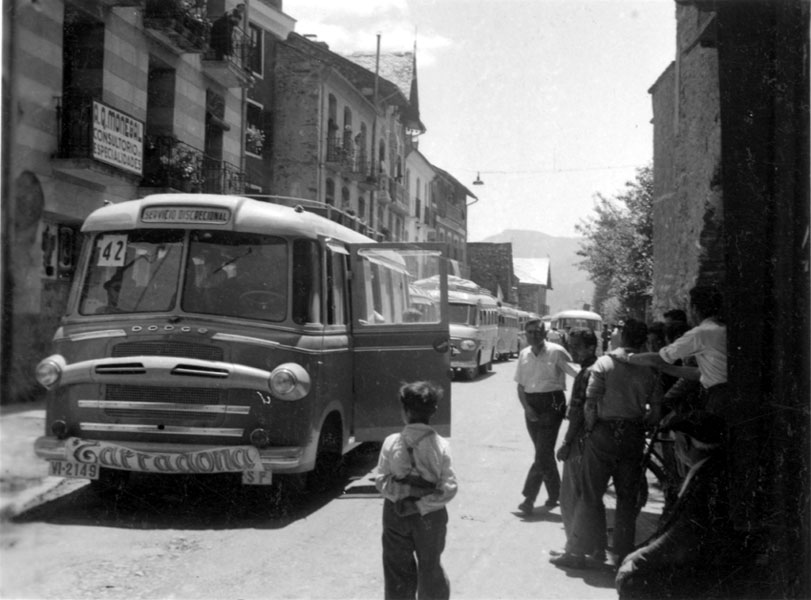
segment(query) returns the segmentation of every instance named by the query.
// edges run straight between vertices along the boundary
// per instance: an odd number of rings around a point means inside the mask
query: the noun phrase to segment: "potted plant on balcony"
[[[200,3],[196,0],[147,0],[145,19],[145,26],[159,29],[165,31],[183,47],[203,49],[207,43],[209,24],[206,18],[205,5]]]
[[[174,146],[169,154],[161,156],[160,160],[165,172],[168,185],[186,192],[199,192],[203,183],[201,157],[189,149],[179,146]]]
[[[265,133],[253,125],[249,125],[246,129],[245,137],[246,141],[246,151],[253,154],[261,156],[265,140]]]

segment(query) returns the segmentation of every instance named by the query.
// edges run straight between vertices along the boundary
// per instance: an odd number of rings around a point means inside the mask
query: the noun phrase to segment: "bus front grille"
[[[217,413],[187,410],[195,405],[217,405],[227,403],[227,391],[209,388],[185,388],[118,385],[107,385],[105,399],[109,401],[169,403],[184,405],[185,410],[172,411],[124,408],[105,408],[104,413],[109,417],[129,421],[133,420],[177,424],[188,423],[193,420],[195,425],[217,425],[223,418],[223,413]]]
[[[146,341],[142,342],[127,342],[116,345],[112,351],[112,357],[123,357],[147,355],[156,356],[166,356],[192,358],[202,360],[221,361],[223,357],[223,351],[220,347],[184,342]]]

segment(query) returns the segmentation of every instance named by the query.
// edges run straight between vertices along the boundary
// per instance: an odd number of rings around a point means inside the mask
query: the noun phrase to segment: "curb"
[[[71,492],[87,484],[87,480],[81,479],[71,480],[53,476],[48,476],[40,483],[24,490],[8,498],[0,498],[0,522],[7,522],[33,507]]]

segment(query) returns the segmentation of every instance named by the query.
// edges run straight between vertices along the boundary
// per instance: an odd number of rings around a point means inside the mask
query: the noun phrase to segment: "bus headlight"
[[[309,375],[305,369],[300,365],[295,363],[285,363],[274,368],[270,375],[269,382],[269,389],[274,396],[282,400],[297,400],[306,396],[309,392],[311,383]]]
[[[460,344],[460,348],[463,350],[467,351],[471,351],[476,349],[476,343],[474,340],[468,339],[464,339]]]
[[[37,366],[35,372],[35,377],[40,384],[47,389],[51,389],[59,382],[65,363],[64,358],[59,355],[53,355],[41,361]]]

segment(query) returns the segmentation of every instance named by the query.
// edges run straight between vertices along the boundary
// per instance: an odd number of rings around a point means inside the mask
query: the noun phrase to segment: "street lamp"
[[[473,185],[484,185],[484,183],[481,179],[480,176],[480,172],[477,172],[477,176],[475,181],[473,181]]]

